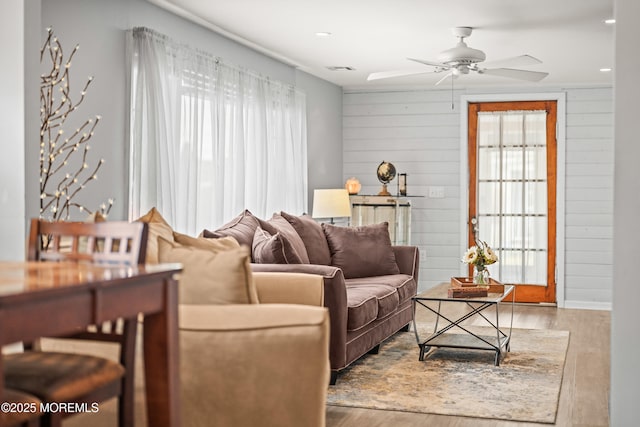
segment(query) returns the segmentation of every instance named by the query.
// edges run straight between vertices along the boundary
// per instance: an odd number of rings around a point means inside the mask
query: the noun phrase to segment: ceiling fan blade
[[[447,79],[451,77],[451,78],[455,79],[458,77],[454,72],[453,70],[445,74],[439,81],[435,83],[435,87],[439,85]]]
[[[372,73],[367,77],[367,81],[371,81],[376,80],[389,78],[406,76],[430,73],[432,71],[428,71],[420,70],[422,71],[410,70],[397,70],[393,71],[378,72]]]
[[[409,60],[420,63],[425,65],[432,66],[444,69],[451,69],[448,65],[441,63],[433,61],[424,60],[412,58],[406,58]]]
[[[485,74],[517,79],[530,81],[535,82],[539,81],[546,77],[549,74],[545,72],[540,72],[524,70],[520,70],[507,68],[497,68],[493,69],[489,69],[479,70],[479,74]]]
[[[543,62],[536,58],[529,55],[522,55],[515,57],[502,59],[494,61],[483,62],[482,64],[483,68],[500,68],[523,67],[533,65],[541,64]]]

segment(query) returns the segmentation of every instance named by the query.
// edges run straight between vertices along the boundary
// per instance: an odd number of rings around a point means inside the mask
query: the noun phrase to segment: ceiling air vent
[[[356,69],[350,66],[327,66],[326,68],[332,71],[353,71]]]

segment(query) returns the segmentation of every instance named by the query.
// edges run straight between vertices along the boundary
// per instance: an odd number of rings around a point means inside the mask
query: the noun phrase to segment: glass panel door
[[[521,290],[516,292],[516,299],[524,290],[526,300],[555,302],[555,202],[549,204],[549,200],[555,200],[555,163],[550,168],[549,161],[555,162],[555,109],[551,111],[553,115],[553,142],[549,144],[549,110],[546,102],[529,103],[506,103],[470,104],[470,138],[469,142],[470,166],[470,218],[476,219],[470,230],[470,245],[479,240],[487,242],[498,254],[500,261],[488,267],[492,277],[506,284],[517,284]]]

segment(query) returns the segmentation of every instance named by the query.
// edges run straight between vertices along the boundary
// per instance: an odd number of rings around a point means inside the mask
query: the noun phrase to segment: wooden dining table
[[[0,262],[0,346],[18,342],[30,342],[42,336],[63,336],[84,327],[121,318],[131,318],[142,313],[144,321],[143,344],[148,425],[162,427],[180,427],[177,302],[178,298],[177,280],[174,276],[182,270],[180,264],[169,264],[130,266],[111,266],[82,263],[52,262]],[[4,377],[0,374],[0,403],[4,386]],[[0,356],[0,373],[3,372]]]

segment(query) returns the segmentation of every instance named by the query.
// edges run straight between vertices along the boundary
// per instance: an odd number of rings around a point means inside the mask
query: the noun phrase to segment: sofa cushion
[[[376,318],[381,319],[396,311],[399,304],[399,299],[397,291],[393,286],[382,284],[364,284],[358,285],[347,286],[347,293],[355,291],[368,293],[376,297],[378,306],[378,310]]]
[[[266,222],[275,228],[290,244],[293,249],[301,260],[302,263],[309,264],[309,257],[304,242],[293,226],[282,216],[276,213]]]
[[[291,224],[303,242],[308,255],[310,264],[323,265],[330,265],[331,261],[331,255],[326,237],[320,224],[307,215],[295,216],[282,211],[280,215]]]
[[[389,275],[399,273],[388,230],[388,222],[378,224],[354,227],[342,227],[324,223],[322,225],[331,253],[331,265],[341,268],[346,279],[352,278]]]
[[[226,224],[214,231],[204,230],[201,235],[206,238],[219,238],[229,236],[234,237],[241,245],[245,245],[251,248],[256,228],[259,226],[259,220],[248,210],[246,210]]]
[[[396,311],[399,305],[399,300],[397,291],[395,287],[383,284],[358,284],[354,285],[347,285],[348,322],[347,326],[348,330],[355,330],[365,326],[376,319],[381,319],[391,314]]]
[[[146,264],[158,264],[158,236],[170,241],[174,240],[172,228],[161,215],[154,206],[149,212],[136,220],[138,222],[148,223],[148,232],[146,258]]]
[[[415,296],[417,291],[417,284],[411,275],[401,274],[394,275],[380,276],[362,278],[346,279],[345,282],[347,286],[376,285],[384,285],[394,287],[397,291],[400,305]]]
[[[376,297],[365,289],[355,287],[347,292],[347,330],[356,330],[362,328],[376,319],[378,311],[378,305]]]
[[[253,239],[252,254],[252,258],[255,263],[270,264],[299,264],[303,263],[300,257],[290,242],[281,232],[277,231],[273,235],[258,225]]]
[[[246,304],[259,302],[250,267],[250,259],[249,248],[242,246],[230,247],[229,240],[219,241],[212,239],[207,243],[209,249],[203,249],[195,245],[184,245],[176,242],[172,242],[158,237],[159,262],[177,262],[183,264],[183,271],[180,276],[179,293],[179,304]]]

